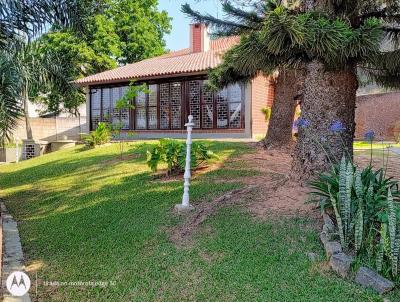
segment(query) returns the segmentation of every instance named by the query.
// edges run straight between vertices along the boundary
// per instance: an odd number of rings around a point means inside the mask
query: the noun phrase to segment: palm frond
[[[251,24],[243,23],[239,21],[233,21],[220,19],[213,16],[209,14],[204,14],[204,15],[199,12],[192,9],[189,4],[185,3],[187,4],[182,5],[181,10],[183,13],[191,17],[194,22],[203,23],[207,24],[214,30],[213,34],[217,36],[225,36],[240,35],[241,33],[251,31],[256,29]]]
[[[21,86],[22,84],[18,71],[11,57],[5,53],[1,53],[0,58],[0,145],[3,145],[5,141],[9,139],[12,132],[15,128],[18,120],[22,114],[21,104],[19,100]]]
[[[86,0],[0,0],[0,48],[5,48],[11,43],[21,40],[26,40],[27,37],[34,38],[40,33],[51,27],[62,28],[68,27],[74,30],[81,31],[85,30],[85,18],[100,10],[103,6],[103,0],[100,1]]]

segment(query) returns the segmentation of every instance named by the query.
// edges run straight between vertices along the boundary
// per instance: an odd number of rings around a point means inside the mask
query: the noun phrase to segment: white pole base
[[[188,206],[180,204],[176,204],[175,206],[175,210],[179,213],[188,213],[194,210],[195,209],[192,205],[188,205]]]

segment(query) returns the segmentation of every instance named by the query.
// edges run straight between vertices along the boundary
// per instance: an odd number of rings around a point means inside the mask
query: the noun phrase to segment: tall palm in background
[[[21,101],[25,122],[27,139],[32,139],[33,137],[30,121],[28,104],[44,90],[51,86],[58,86],[60,87],[59,91],[64,91],[66,96],[70,90],[77,89],[70,83],[71,79],[65,77],[63,71],[65,67],[62,58],[59,57],[50,52],[43,50],[40,46],[40,40],[27,43],[21,43],[17,49],[13,51],[9,51],[9,58],[17,72],[20,85],[19,94],[17,99]]]
[[[62,77],[62,58],[56,58],[49,53],[40,52],[36,40],[42,33],[53,27],[59,28],[68,27],[80,31],[84,30],[85,18],[101,8],[101,1],[83,0],[0,0],[0,78],[3,82],[0,86],[0,143],[4,143],[16,125],[18,119],[25,111],[27,126],[27,138],[33,138],[29,122],[29,117],[27,109],[27,102],[31,96],[39,93],[41,87],[51,84],[66,86],[66,90],[72,89],[67,80]]]
[[[21,104],[17,101],[19,98],[19,94],[22,86],[18,72],[16,68],[15,64],[13,64],[11,59],[6,57],[6,53],[0,56],[0,143],[3,143],[8,137],[11,132],[16,126],[17,120],[22,113],[22,109]]]
[[[213,29],[215,35],[225,36],[240,35],[243,37],[241,45],[228,52],[225,56],[225,64],[212,71],[210,75],[211,85],[220,88],[235,81],[249,81],[261,72],[274,75],[270,78],[275,81],[275,95],[272,109],[272,113],[269,121],[268,132],[263,142],[267,148],[278,148],[290,146],[293,141],[292,136],[292,127],[297,100],[302,99],[302,92],[304,81],[304,73],[301,68],[293,69],[288,69],[262,60],[262,53],[256,52],[253,54],[254,64],[247,64],[247,68],[236,68],[236,60],[242,60],[240,53],[244,44],[251,43],[254,49],[261,48],[262,46],[257,39],[252,38],[256,33],[262,30],[267,14],[275,9],[281,3],[276,1],[243,1],[228,2],[223,2],[223,8],[226,18],[222,19],[216,18],[210,15],[203,15],[198,12],[192,10],[188,4],[182,7],[183,12],[187,14],[198,22],[207,22]],[[295,8],[296,4],[286,1],[285,6]],[[247,11],[242,8],[247,6]]]
[[[262,28],[242,37],[241,43],[226,54],[224,62],[211,76],[214,82],[229,82],[241,77],[245,78],[259,67],[266,73],[282,68],[293,70],[304,68],[306,72],[302,105],[302,122],[299,128],[299,135],[294,154],[293,169],[295,176],[304,179],[317,172],[327,169],[331,160],[338,160],[345,153],[352,157],[352,147],[355,125],[354,121],[356,92],[358,85],[357,75],[359,70],[379,83],[392,86],[398,84],[400,67],[399,54],[397,47],[399,28],[399,1],[341,1],[310,1],[300,2],[301,6],[282,5],[283,1],[270,1],[275,7],[271,10],[266,11]],[[391,48],[382,49],[381,45],[390,45]],[[329,151],[323,153],[322,145]]]

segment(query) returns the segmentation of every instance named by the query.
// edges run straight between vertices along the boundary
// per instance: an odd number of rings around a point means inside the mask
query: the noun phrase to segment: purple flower
[[[364,135],[365,140],[371,142],[374,140],[375,136],[375,132],[372,130],[368,130],[370,131],[367,131]]]
[[[310,121],[306,119],[302,118],[299,118],[294,122],[293,127],[294,128],[305,128],[309,126],[310,125]]]
[[[324,136],[323,135],[320,139],[321,142],[323,143],[327,142],[327,138]]]
[[[341,121],[337,120],[338,121],[334,121],[329,128],[329,130],[335,133],[339,133],[345,131],[346,129],[342,123]]]

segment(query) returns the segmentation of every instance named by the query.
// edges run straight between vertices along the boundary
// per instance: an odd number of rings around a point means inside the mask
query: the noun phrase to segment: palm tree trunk
[[[28,103],[28,96],[27,89],[24,89],[22,97],[23,98],[24,112],[24,116],[26,125],[26,129],[27,139],[33,139],[32,129],[31,127],[29,114]]]
[[[352,158],[352,149],[355,127],[355,111],[356,91],[358,87],[358,83],[354,66],[350,65],[346,70],[334,71],[326,71],[323,64],[317,61],[313,61],[307,65],[307,72],[305,80],[304,97],[301,107],[302,111],[301,117],[303,121],[308,121],[304,127],[299,127],[298,141],[293,154],[292,175],[296,180],[305,180],[319,172],[326,171],[330,166],[331,162],[338,161],[344,154]],[[345,128],[341,133],[330,131],[331,124],[336,121],[340,121]]]
[[[302,71],[288,70],[280,70],[276,81],[274,102],[272,108],[267,135],[264,141],[265,148],[280,148],[289,146],[293,143],[292,132],[292,127],[297,100],[302,93],[304,81],[304,74]]]

